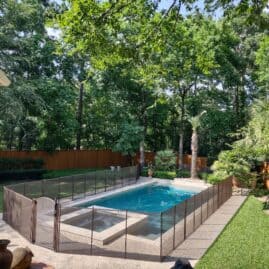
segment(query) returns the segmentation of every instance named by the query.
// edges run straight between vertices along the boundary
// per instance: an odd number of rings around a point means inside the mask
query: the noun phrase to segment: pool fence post
[[[220,204],[219,199],[219,182],[217,186],[218,186],[218,188],[217,195],[218,193],[217,202],[217,208],[219,208],[219,202]]]
[[[174,225],[173,230],[173,249],[175,249],[175,233],[176,219],[176,206],[175,204],[173,211],[173,227]]]
[[[31,231],[32,229],[31,234],[31,240],[33,244],[36,242],[36,232],[37,216],[37,202],[34,198],[32,201],[32,215],[31,220],[32,224]]]
[[[124,180],[123,173],[120,174],[120,175],[122,186],[123,188],[124,184]]]
[[[127,256],[127,234],[128,230],[127,232],[128,227],[127,222],[128,214],[128,210],[126,210],[126,214],[125,219],[126,217],[125,222],[125,247],[124,258],[128,257]]]
[[[187,229],[186,225],[187,223],[187,198],[184,202],[184,241],[186,239]]]
[[[26,196],[26,183],[23,183],[23,195]]]
[[[84,177],[84,197],[86,197],[86,174]]]
[[[162,246],[162,228],[163,230],[162,224],[163,212],[161,212],[160,217],[160,262],[162,262],[162,251],[163,253]]]
[[[200,226],[203,222],[203,190],[200,194],[201,197],[200,202],[201,200],[200,210],[201,212],[200,217],[201,215]]]
[[[55,201],[55,205],[54,220],[54,224],[53,241],[53,248],[55,252],[58,252],[59,250],[60,232],[60,206],[59,199],[56,198]]]
[[[141,171],[140,164],[137,165],[136,178],[136,182],[138,180],[141,174]]]
[[[95,172],[94,175],[94,193],[96,194],[97,193],[96,188],[96,183],[97,185],[96,180],[97,176],[97,172]]]
[[[72,200],[74,200],[74,178],[72,175]]]
[[[92,208],[91,223],[91,242],[90,253],[92,256],[93,250],[93,238],[94,224],[94,205]]]
[[[193,231],[195,231],[195,227],[196,227],[195,223],[196,219],[195,220],[196,216],[195,217],[196,209],[196,195],[193,196],[194,202],[192,203],[194,203],[193,218]]]
[[[107,171],[105,170],[104,174],[105,172],[105,193],[107,190]]]
[[[44,178],[41,182],[41,195],[44,196]]]
[[[215,202],[214,204],[215,196],[215,189],[213,184],[212,189],[213,189],[213,193],[212,206],[212,215],[215,211]]]
[[[61,191],[60,186],[60,178],[57,179],[58,189],[58,193],[57,197],[59,200]]]
[[[207,188],[207,215],[206,220],[208,218],[209,214],[208,215],[209,203],[209,188]]]

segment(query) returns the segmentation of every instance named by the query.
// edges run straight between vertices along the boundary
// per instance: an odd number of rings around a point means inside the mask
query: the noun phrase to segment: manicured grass
[[[262,210],[264,205],[251,195],[238,213],[225,229],[219,238],[207,252],[194,269],[264,269],[269,268],[269,215],[266,215]]]
[[[87,169],[74,169],[58,170],[48,171],[47,173],[43,174],[43,178],[46,179],[61,177],[66,176],[78,174],[83,174],[94,171],[99,170],[96,168],[89,168]]]

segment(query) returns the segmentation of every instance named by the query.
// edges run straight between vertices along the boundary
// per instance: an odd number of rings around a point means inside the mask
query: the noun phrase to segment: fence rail
[[[54,250],[54,251],[67,253],[106,256],[147,260],[161,261],[167,256],[192,233],[226,201],[232,196],[232,181],[228,179],[210,187],[161,213],[137,212],[96,207],[83,208],[64,204],[66,198],[73,199],[124,186],[136,182],[136,167],[128,167],[121,172],[107,172],[103,174],[99,172],[73,177],[67,180],[63,178],[54,180],[42,181],[38,187],[30,185],[13,185],[12,189],[5,187],[4,192],[4,220],[29,240],[37,244]],[[39,196],[47,196],[55,199],[44,198]]]

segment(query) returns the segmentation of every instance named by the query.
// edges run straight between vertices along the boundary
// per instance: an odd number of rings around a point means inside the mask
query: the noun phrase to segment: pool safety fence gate
[[[199,193],[167,210],[160,213],[136,212],[112,209],[96,206],[87,207],[69,206],[65,202],[67,196],[56,195],[54,200],[45,197],[30,199],[5,187],[5,198],[11,201],[4,203],[4,217],[7,222],[29,240],[41,246],[52,249],[57,252],[114,257],[155,261],[161,261],[166,257],[191,234],[227,200],[232,196],[232,182],[230,178],[206,189]],[[124,184],[130,184],[131,178],[135,181],[136,171],[133,166],[126,175],[127,179]],[[77,188],[74,197],[83,197],[85,188]],[[28,215],[27,219],[21,214],[12,213],[14,209],[16,213],[22,210]],[[118,181],[113,179],[110,187],[117,185],[122,180]],[[14,225],[14,220],[23,225]],[[79,193],[79,189],[84,191]],[[102,188],[104,192],[104,184]]]

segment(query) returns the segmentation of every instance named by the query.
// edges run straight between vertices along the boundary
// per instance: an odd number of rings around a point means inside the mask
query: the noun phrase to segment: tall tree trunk
[[[83,82],[81,82],[79,92],[78,109],[77,116],[78,126],[76,142],[76,149],[79,150],[80,150],[81,146],[82,127],[83,115],[83,100],[84,90],[84,86]]]
[[[198,134],[196,129],[193,129],[192,137],[191,142],[192,159],[191,160],[191,178],[194,179],[198,178],[197,169],[197,165],[198,147]]]
[[[183,169],[183,160],[184,140],[184,128],[185,110],[185,95],[182,95],[181,98],[181,107],[180,124],[179,140],[178,157],[178,167],[179,169]]]

